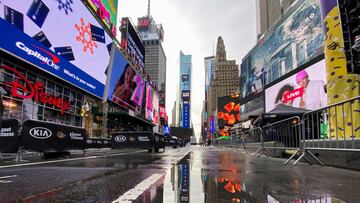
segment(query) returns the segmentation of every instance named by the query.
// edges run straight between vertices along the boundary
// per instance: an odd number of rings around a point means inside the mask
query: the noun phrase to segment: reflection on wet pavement
[[[303,202],[359,202],[360,191],[355,189],[360,187],[360,175],[358,172],[332,168],[328,167],[310,166],[303,164],[296,167],[284,167],[279,160],[265,158],[255,159],[249,156],[238,152],[226,150],[221,150],[216,148],[196,147],[191,153],[186,156],[169,170],[164,183],[163,202],[179,202],[181,203],[190,202],[269,202],[273,203],[282,202],[298,203]]]

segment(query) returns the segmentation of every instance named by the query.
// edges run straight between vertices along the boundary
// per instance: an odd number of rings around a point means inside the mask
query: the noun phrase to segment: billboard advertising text
[[[243,99],[250,95],[258,93],[262,91],[264,86],[277,79],[289,72],[308,62],[323,53],[324,34],[322,29],[321,16],[318,0],[300,0],[292,7],[288,9],[279,22],[274,25],[264,36],[243,60],[241,67],[240,86],[240,98]]]
[[[218,99],[218,109],[217,118],[219,127],[228,126],[232,126],[240,121],[240,104],[238,95],[234,96],[230,96],[220,97]]]
[[[190,105],[187,101],[186,104],[184,101],[183,105],[182,120],[182,127],[185,128],[190,128]]]
[[[137,111],[141,112],[141,108],[143,100],[145,89],[145,82],[141,75],[134,70],[126,60],[122,54],[118,50],[114,50],[114,55],[111,74],[109,78],[108,99],[122,106],[126,107],[130,107],[137,110]]]
[[[104,23],[106,27],[112,35],[112,36],[116,37],[117,32],[116,28],[117,18],[117,12],[118,0],[86,0],[85,2],[87,3],[100,20]],[[66,3],[61,3],[66,5],[58,5],[64,7],[64,10],[67,10],[67,8],[71,8],[68,10],[72,10],[71,7],[71,3],[69,3],[74,1],[66,1]],[[61,2],[63,1],[59,1],[59,3]]]
[[[129,18],[122,18],[121,27],[121,45],[123,48],[127,53],[135,65],[136,65],[142,70],[144,69],[145,57],[145,48],[142,42],[142,41],[134,28]]]
[[[106,78],[105,71],[108,65],[110,57],[109,52],[112,40],[92,15],[86,8],[81,1],[72,1],[71,5],[72,11],[60,7],[58,1],[47,1],[35,0],[31,1],[13,0],[2,0],[0,3],[0,25],[2,30],[0,40],[0,48],[54,75],[99,97],[102,97]]]
[[[326,84],[326,70],[325,61],[323,60],[303,70],[299,71],[295,74],[280,82],[270,87],[265,90],[266,112],[268,112],[275,108],[279,104],[284,104],[299,108],[302,108],[310,110],[314,110],[323,107],[327,105]]]

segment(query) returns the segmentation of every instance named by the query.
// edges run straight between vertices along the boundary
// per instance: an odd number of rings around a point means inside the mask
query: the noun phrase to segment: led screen
[[[116,32],[117,12],[118,0],[86,0],[85,2],[87,3],[97,16],[105,25],[107,29],[111,32],[114,37],[116,37]],[[65,4],[70,4],[67,0]]]
[[[38,67],[87,91],[97,96],[102,97],[106,78],[105,71],[108,65],[110,57],[109,52],[112,40],[84,5],[81,1],[71,1],[65,8],[60,1],[22,0],[0,0],[0,29],[7,32],[1,32],[0,48],[33,64]]]
[[[323,107],[327,105],[326,82],[326,69],[325,61],[323,60],[303,70],[299,71],[295,74],[280,82],[270,87],[265,90],[266,112],[268,112],[275,108],[279,104],[285,104],[290,106],[312,110]]]
[[[147,83],[146,86],[146,97],[145,114],[145,118],[150,121],[153,121],[153,89],[151,85]]]
[[[136,72],[127,61],[121,53],[117,50],[115,50],[114,53],[112,68],[110,77],[109,81],[108,94],[108,99],[122,106],[131,107],[135,109],[140,112],[141,112],[142,103],[145,89],[145,82],[141,75]]]
[[[243,60],[241,65],[240,88],[240,98],[243,99],[251,95],[256,94],[262,91],[264,86],[306,63],[323,53],[324,36],[322,26],[321,15],[319,5],[319,1],[315,0],[305,0],[299,1],[287,10],[279,21],[260,39],[258,43]]]
[[[130,58],[134,63],[136,65],[142,70],[144,69],[145,57],[145,48],[141,40],[133,26],[129,18],[124,18],[122,19],[121,28],[121,45],[130,57]]]
[[[239,123],[240,119],[240,106],[238,94],[234,96],[230,96],[220,97],[218,99],[218,112],[217,117],[219,128],[225,126],[231,126],[237,123]]]
[[[154,122],[157,126],[159,123],[159,119],[160,115],[159,110],[159,99],[158,95],[154,90],[153,92],[153,102],[152,100],[153,104],[152,106],[153,108],[153,124]]]

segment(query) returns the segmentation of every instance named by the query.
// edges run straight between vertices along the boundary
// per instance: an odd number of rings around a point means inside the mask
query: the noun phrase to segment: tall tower
[[[137,19],[138,21],[137,28],[140,36],[143,41],[145,48],[145,70],[150,77],[151,81],[158,87],[159,95],[159,105],[166,108],[166,60],[166,56],[162,44],[164,37],[164,32],[163,28],[161,24],[156,24],[155,20],[152,17],[150,13],[150,0],[148,0],[148,4],[147,15]]]
[[[224,42],[221,36],[219,36],[217,41],[215,61],[215,71],[209,87],[207,109],[209,115],[213,115],[217,108],[217,101],[218,97],[227,96],[233,93],[239,93],[239,66],[237,65],[235,60],[227,60],[226,56],[226,52]]]
[[[192,61],[192,56],[190,55],[185,55],[181,50],[180,52],[180,83],[179,81],[180,87],[180,109],[180,123],[183,128],[190,128],[191,121],[190,116],[190,109],[191,99],[190,101],[191,93],[191,83]]]

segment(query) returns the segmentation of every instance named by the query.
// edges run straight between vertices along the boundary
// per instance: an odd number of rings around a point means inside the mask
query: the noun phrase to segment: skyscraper
[[[179,112],[180,122],[179,122],[183,128],[190,128],[191,121],[190,116],[190,108],[191,100],[190,102],[191,90],[191,82],[192,60],[192,56],[190,55],[185,55],[181,50],[180,52],[180,83],[179,81],[180,87],[179,86],[180,92],[180,100],[179,107],[180,105]]]
[[[163,28],[161,24],[157,24],[150,14],[150,0],[149,0],[148,7],[148,11],[147,15],[140,18],[138,18],[138,23],[137,28],[140,36],[144,43],[145,49],[145,70],[148,74],[152,82],[158,87],[159,97],[159,105],[165,108],[166,102],[166,56],[162,44],[164,38],[164,32]]]
[[[207,111],[208,109],[208,115],[213,115],[217,108],[217,101],[218,97],[227,96],[234,92],[237,93],[239,92],[239,66],[237,65],[235,60],[226,60],[226,52],[224,42],[221,36],[219,36],[217,43],[215,61],[215,70],[213,78],[211,82],[208,94],[208,106]]]

